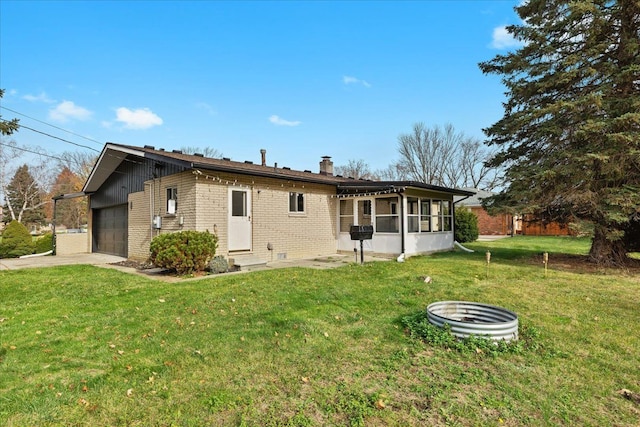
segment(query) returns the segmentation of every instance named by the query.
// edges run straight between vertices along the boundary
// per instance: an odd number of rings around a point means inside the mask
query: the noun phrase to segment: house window
[[[419,199],[414,197],[407,197],[407,212],[408,228],[408,232],[420,232],[420,224],[419,203]]]
[[[399,233],[399,219],[397,209],[397,197],[386,197],[384,198],[379,198],[375,200],[375,218],[376,224],[375,231],[382,233]]]
[[[430,201],[422,199],[420,201],[420,232],[431,232],[431,218]]]
[[[289,192],[289,213],[305,213],[304,193]]]
[[[358,200],[358,225],[371,225],[371,200]]]
[[[411,197],[407,197],[407,210],[408,232],[431,232],[452,231],[452,214],[451,201],[443,200],[422,199]]]
[[[340,232],[350,232],[350,226],[354,224],[353,200],[346,200],[342,199],[344,200],[340,200],[339,206],[340,222]]]
[[[441,231],[452,231],[452,216],[451,201],[441,200],[431,200],[431,219],[432,231],[436,232]]]
[[[451,231],[452,229],[452,214],[451,201],[442,200],[442,219],[443,231]]]
[[[167,214],[173,215],[176,214],[177,210],[177,188],[175,187],[170,187],[166,189],[166,193],[167,197],[166,196],[167,203],[166,210]]]
[[[247,191],[232,191],[231,198],[231,215],[234,217],[247,217]]]
[[[441,201],[437,200],[431,200],[431,229],[435,232],[442,231],[441,216]]]

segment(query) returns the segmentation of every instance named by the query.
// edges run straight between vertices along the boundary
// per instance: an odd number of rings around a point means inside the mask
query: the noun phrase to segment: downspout
[[[405,221],[404,214],[404,197],[402,193],[398,191],[398,194],[400,198],[400,221],[401,243],[401,255],[398,257],[404,259],[405,255],[405,229],[404,225]]]
[[[53,209],[52,224],[52,255],[55,256],[56,254],[57,239],[56,238],[56,210],[57,202],[58,198],[54,197],[53,199],[54,203]]]

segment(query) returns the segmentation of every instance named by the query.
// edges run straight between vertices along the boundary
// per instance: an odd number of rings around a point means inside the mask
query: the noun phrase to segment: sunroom
[[[411,181],[376,182],[368,181],[351,184],[340,185],[337,192],[338,204],[338,251],[352,251],[359,246],[359,242],[351,240],[350,228],[354,225],[366,225],[373,226],[372,239],[363,241],[364,252],[376,255],[397,256],[403,254],[407,256],[450,250],[454,244],[454,207],[453,196],[472,196],[472,192],[430,185]]]

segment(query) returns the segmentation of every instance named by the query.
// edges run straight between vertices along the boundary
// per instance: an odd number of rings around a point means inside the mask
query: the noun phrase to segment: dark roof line
[[[265,166],[247,161],[243,162],[233,161],[227,158],[217,159],[175,152],[161,151],[148,147],[139,147],[109,143],[115,147],[120,147],[143,152],[146,157],[156,160],[161,160],[173,163],[187,168],[236,173],[248,175],[284,179],[299,181],[333,185],[345,181],[345,179],[330,175],[326,175],[311,172],[294,170],[287,167]]]
[[[233,161],[227,158],[217,159],[187,154],[177,150],[171,152],[149,146],[140,147],[107,142],[105,148],[119,149],[126,153],[137,155],[136,152],[141,152],[144,157],[152,160],[168,162],[189,169],[198,169],[239,174],[320,184],[336,186],[338,193],[344,194],[360,190],[368,192],[392,189],[401,192],[408,187],[466,196],[473,195],[473,192],[459,189],[454,189],[412,181],[374,181],[362,179],[347,178],[337,175],[329,175],[307,171],[299,171],[288,168],[279,168],[275,165],[271,166],[243,162]]]

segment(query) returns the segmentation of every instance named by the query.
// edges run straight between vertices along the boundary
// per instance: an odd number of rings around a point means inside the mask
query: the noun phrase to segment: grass
[[[347,266],[332,270],[284,269],[167,284],[113,270],[82,266],[0,272],[0,425],[224,426],[403,425],[638,425],[640,407],[616,393],[624,388],[640,393],[639,336],[636,332],[640,292],[640,279],[626,272],[556,268],[553,260],[564,254],[585,254],[589,243],[579,238],[519,238],[469,244],[475,254],[456,252],[407,259],[406,263],[384,262]],[[496,354],[450,350],[409,337],[400,320],[420,312],[432,301],[458,299],[496,304],[517,312],[523,330],[534,331],[539,345],[521,352]],[[545,275],[539,259],[542,251],[550,252],[549,272]],[[487,280],[485,250],[493,252]],[[422,278],[428,274],[434,280],[427,285]]]

